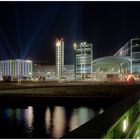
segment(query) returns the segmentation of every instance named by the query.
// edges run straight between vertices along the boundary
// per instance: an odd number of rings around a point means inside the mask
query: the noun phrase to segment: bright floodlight
[[[58,42],[57,40],[56,45],[58,48],[61,44],[61,42],[59,41]]]
[[[33,61],[30,60],[26,60],[26,62],[31,63]]]
[[[74,49],[76,49],[76,43],[74,43]]]

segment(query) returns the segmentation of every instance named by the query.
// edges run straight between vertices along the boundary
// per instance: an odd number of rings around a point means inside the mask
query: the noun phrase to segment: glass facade
[[[130,61],[130,57],[126,57],[114,56],[109,56],[105,57],[99,58],[93,61],[92,63],[93,69],[93,73],[102,73],[115,74],[113,73],[120,74],[129,73]]]
[[[113,55],[116,56],[127,56],[131,57],[132,61],[132,71],[133,73],[138,72],[140,72],[140,38],[133,38],[135,39],[130,39],[116,54]]]
[[[92,70],[90,69],[92,69],[91,65],[92,59],[92,44],[87,44],[86,42],[82,42],[78,45],[74,44],[74,49],[75,65],[75,79],[79,80],[88,79],[91,74]]]

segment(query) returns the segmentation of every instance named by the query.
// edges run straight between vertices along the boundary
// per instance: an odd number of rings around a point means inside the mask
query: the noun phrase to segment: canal
[[[83,124],[94,118],[114,105],[129,96],[133,93],[139,90],[139,85],[96,85],[88,86],[90,85],[82,86],[84,85],[66,86],[62,86],[50,87],[52,86],[40,87],[37,86],[33,87],[23,86],[19,87],[11,84],[8,85],[4,83],[0,87],[0,138],[60,138],[64,136],[69,132],[77,128]]]
[[[108,108],[114,104],[112,102],[109,106],[96,104],[94,102],[91,104],[86,104],[82,105],[82,103],[77,105],[75,104],[60,104],[62,105],[56,104],[52,104],[37,102],[33,104],[29,102],[23,102],[19,104],[14,103],[14,105],[10,103],[9,105],[6,101],[2,101],[4,102],[0,104],[0,138],[59,138],[63,136],[70,131],[75,129],[98,115]]]

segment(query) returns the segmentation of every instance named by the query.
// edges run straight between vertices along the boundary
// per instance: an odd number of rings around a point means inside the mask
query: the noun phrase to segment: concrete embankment
[[[85,84],[62,84],[58,85],[52,84],[51,85],[47,84],[42,84],[36,85],[28,83],[27,85],[23,84],[17,85],[19,84],[3,83],[5,84],[0,84],[0,100],[15,101],[13,100],[19,101],[19,102],[23,100],[36,101],[43,101],[52,102],[50,101],[56,102],[63,103],[61,102],[72,103],[85,102],[89,103],[96,102],[105,102],[116,100],[120,100],[127,97],[132,94],[136,92],[140,88],[139,84],[122,84],[124,85],[118,84],[100,84],[96,85],[92,84],[91,85]]]

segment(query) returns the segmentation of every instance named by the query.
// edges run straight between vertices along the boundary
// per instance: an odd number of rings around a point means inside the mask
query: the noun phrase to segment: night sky
[[[93,57],[96,58],[109,55],[112,55],[120,48],[130,39],[140,35],[140,2],[64,2],[59,2],[0,2],[0,59],[19,59],[17,58],[25,59],[42,60],[46,60],[48,64],[55,64],[55,39],[63,37],[65,45],[65,64],[73,64],[73,49],[72,44],[75,42],[86,41],[93,44]]]

